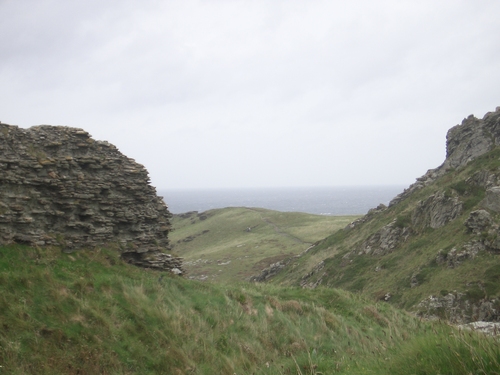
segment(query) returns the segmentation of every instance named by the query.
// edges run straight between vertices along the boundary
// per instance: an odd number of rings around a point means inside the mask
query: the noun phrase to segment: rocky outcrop
[[[467,324],[459,325],[459,329],[470,330],[482,333],[486,335],[493,336],[498,336],[500,333],[500,323],[496,322],[477,321],[475,322],[469,323]]]
[[[482,233],[486,231],[492,226],[494,222],[491,216],[488,211],[480,209],[482,210],[477,210],[470,213],[464,224],[469,231],[477,235],[481,235]]]
[[[486,190],[486,195],[485,199],[481,202],[481,206],[491,211],[498,213],[500,212],[500,186],[492,186]]]
[[[495,221],[490,213],[483,209],[471,211],[464,223],[467,231],[475,236],[469,241],[458,247],[453,247],[450,251],[446,252],[440,250],[437,255],[435,260],[438,265],[445,265],[449,268],[453,268],[457,267],[464,262],[475,258],[480,252],[485,251],[496,252],[500,251],[500,245],[499,226]]]
[[[379,204],[376,208],[373,208],[368,211],[367,214],[359,218],[347,225],[344,229],[345,230],[349,230],[353,229],[370,220],[377,216],[379,213],[384,212],[387,208],[387,206],[383,204]]]
[[[488,211],[482,209],[471,212],[464,224],[468,231],[476,235],[476,239],[472,241],[480,244],[483,250],[491,251],[496,253],[500,251],[500,225],[496,222]]]
[[[315,275],[319,273],[324,269],[325,265],[324,261],[322,261],[316,265],[309,273],[303,276],[300,282],[300,286],[303,288],[315,289],[317,286],[321,284],[326,273],[324,273],[318,277],[317,277],[315,281],[311,282],[310,279]]]
[[[450,129],[447,134],[446,151],[446,160],[440,168],[446,170],[462,167],[472,160],[489,151],[495,146],[500,145],[500,107],[497,107],[495,112],[488,112],[482,119],[478,119],[472,115],[464,119],[461,124]]]
[[[473,301],[467,298],[466,294],[457,292],[452,292],[442,296],[436,296],[432,295],[420,302],[416,307],[416,311],[419,315],[429,319],[436,318],[443,318],[455,324],[463,324],[475,321],[500,321],[500,316],[497,307],[499,302],[494,299],[492,300],[484,299],[477,301]]]
[[[439,228],[458,217],[462,212],[462,202],[456,197],[447,196],[443,193],[437,193],[420,202],[413,212],[411,220],[412,220],[412,226],[418,228],[424,228],[429,227],[434,229]]]
[[[471,115],[468,118],[464,119],[461,125],[458,125],[450,129],[447,134],[447,156],[444,165],[445,169],[456,168],[463,166],[475,158],[491,150],[494,144],[494,140],[491,136],[490,130],[486,121],[480,120]]]
[[[399,218],[386,225],[376,232],[371,235],[363,242],[359,248],[350,252],[345,255],[344,259],[352,259],[353,256],[370,254],[376,256],[382,256],[390,253],[403,243],[407,241],[409,237],[417,231],[427,228],[440,228],[461,215],[462,211],[462,203],[457,196],[448,196],[442,192],[429,196],[427,199],[420,201],[416,208],[409,215],[409,219]],[[345,229],[352,229],[367,220],[368,214],[358,222],[354,222]]]
[[[485,246],[479,241],[473,241],[466,243],[459,251],[455,246],[447,253],[442,250],[439,251],[436,257],[436,263],[439,265],[445,265],[449,268],[455,268],[465,261],[473,259],[477,256],[478,253],[485,250]]]
[[[268,280],[271,278],[276,275],[289,264],[292,258],[289,258],[282,261],[279,261],[270,265],[270,266],[262,270],[260,274],[259,275],[255,275],[249,278],[250,283],[251,282],[263,282]]]
[[[497,176],[493,173],[487,170],[480,170],[475,173],[471,177],[467,179],[466,183],[471,186],[479,187],[485,189],[485,190],[496,185],[497,185],[498,180]]]
[[[500,107],[497,107],[495,112],[488,112],[482,119],[478,119],[472,115],[463,120],[461,124],[450,129],[447,134],[446,149],[446,158],[443,164],[437,168],[429,171],[392,200],[389,205],[390,207],[402,201],[415,192],[430,184],[449,170],[464,167],[467,163],[491,150],[495,146],[500,145]]]
[[[356,252],[358,255],[369,254],[377,256],[390,253],[402,243],[407,240],[411,233],[410,228],[397,226],[395,221],[394,221],[380,229],[380,230],[368,237],[366,241],[362,244],[360,250]]]
[[[106,142],[96,141],[84,130],[75,128],[54,126],[37,126],[25,129],[0,123],[0,244],[21,243],[37,246],[57,245],[70,252],[75,249],[109,245],[117,246],[128,261],[141,266],[163,269],[181,268],[179,260],[167,256],[162,252],[169,247],[168,234],[170,228],[170,214],[164,202],[149,183],[148,173],[144,167],[124,155],[114,146]]]
[[[500,302],[498,298],[498,274],[494,254],[500,254],[500,162],[500,106],[494,112],[486,114],[482,120],[470,116],[447,133],[447,158],[441,166],[430,170],[402,193],[392,200],[388,207],[381,206],[345,227],[343,231],[325,241],[318,252],[316,265],[304,272],[302,277],[295,280],[301,287],[310,288],[325,285],[369,292],[378,299],[399,303],[396,298],[415,301],[414,296],[422,300],[429,289],[438,293],[422,301],[418,306],[418,313],[427,317],[447,318],[458,324],[478,320],[500,321]],[[456,282],[456,291],[450,292],[439,285],[442,277],[452,277],[460,274],[460,279],[466,282]],[[485,274],[474,266],[483,267],[483,255],[495,260]],[[405,272],[404,278],[394,281],[392,273],[396,266]],[[284,268],[280,265],[264,275],[267,279]],[[448,287],[454,283],[448,280],[442,284]],[[467,164],[473,160],[477,161],[473,165]],[[407,292],[412,289],[411,298]],[[465,227],[460,228],[460,223],[464,223]],[[469,265],[474,258],[476,263]],[[450,232],[445,229],[449,224]]]
[[[432,169],[428,170],[426,174],[418,178],[416,182],[410,186],[401,193],[391,200],[389,204],[389,208],[397,204],[405,199],[415,192],[434,182],[437,178],[444,174],[444,170],[440,168]]]

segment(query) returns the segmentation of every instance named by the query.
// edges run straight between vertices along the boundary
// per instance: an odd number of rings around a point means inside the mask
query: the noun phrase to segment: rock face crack
[[[42,125],[25,129],[0,123],[0,244],[21,243],[36,246],[59,245],[65,251],[111,245],[118,247],[126,259],[132,263],[145,267],[169,270],[181,270],[180,259],[168,256],[163,252],[169,248],[170,214],[166,205],[150,184],[147,170],[132,159],[125,156],[114,146],[106,142],[96,141],[84,130],[70,127]]]

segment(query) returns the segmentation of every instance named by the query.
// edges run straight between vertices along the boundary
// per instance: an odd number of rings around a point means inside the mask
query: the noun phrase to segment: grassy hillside
[[[316,242],[339,229],[344,227],[357,218],[357,216],[325,216],[291,212],[281,212],[257,208],[226,208],[212,210],[201,213],[193,212],[174,216],[172,220],[173,231],[169,235],[174,253],[184,257],[184,266],[188,273],[188,277],[222,281],[242,281],[283,258],[299,254]]]
[[[12,246],[0,248],[0,373],[17,375],[24,374],[298,374],[491,374],[500,373],[499,341],[470,332],[460,332],[442,323],[423,322],[384,303],[372,304],[359,297],[340,290],[321,288],[312,291],[266,285],[202,283],[137,268],[123,263],[115,252],[98,249],[65,254],[56,249],[40,249]]]
[[[460,169],[450,171],[400,202],[379,213],[368,218],[365,222],[350,230],[340,230],[321,241],[319,245],[299,259],[295,259],[291,266],[275,278],[274,282],[286,285],[321,285],[364,293],[375,299],[390,295],[390,302],[402,307],[414,310],[419,302],[432,295],[440,298],[451,294],[478,305],[484,300],[492,301],[496,310],[500,308],[500,270],[500,252],[487,244],[494,244],[498,235],[499,213],[489,210],[493,221],[491,228],[480,234],[475,234],[466,228],[464,223],[473,211],[484,208],[486,188],[481,181],[485,177],[498,181],[498,169],[500,165],[500,148],[491,152],[480,157]],[[438,228],[420,225],[415,213],[440,193],[446,202],[457,201],[463,209],[457,217]],[[368,253],[366,245],[374,234],[380,233],[392,223],[392,228],[400,229],[405,234],[400,243],[383,253]],[[470,320],[476,318],[471,311]],[[444,319],[447,313],[443,310]]]

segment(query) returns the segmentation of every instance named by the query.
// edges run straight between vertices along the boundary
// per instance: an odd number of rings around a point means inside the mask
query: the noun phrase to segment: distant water
[[[285,212],[301,212],[325,215],[355,215],[367,213],[369,209],[374,208],[382,203],[387,205],[395,196],[403,191],[406,186],[387,186],[363,187],[302,188],[221,189],[159,190],[158,194],[163,197],[171,213],[177,214],[192,211],[201,212],[216,208],[235,207],[246,207],[265,208]]]

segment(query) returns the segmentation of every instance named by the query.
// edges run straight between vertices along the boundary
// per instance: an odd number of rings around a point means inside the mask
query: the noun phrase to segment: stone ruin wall
[[[118,246],[124,259],[141,266],[182,272],[181,260],[164,253],[169,244],[168,237],[171,216],[166,205],[149,183],[148,173],[144,167],[124,155],[114,145],[92,139],[86,131],[76,128],[42,125],[25,129],[0,123],[0,244],[20,243],[35,246],[61,246],[63,251],[100,246]]]

